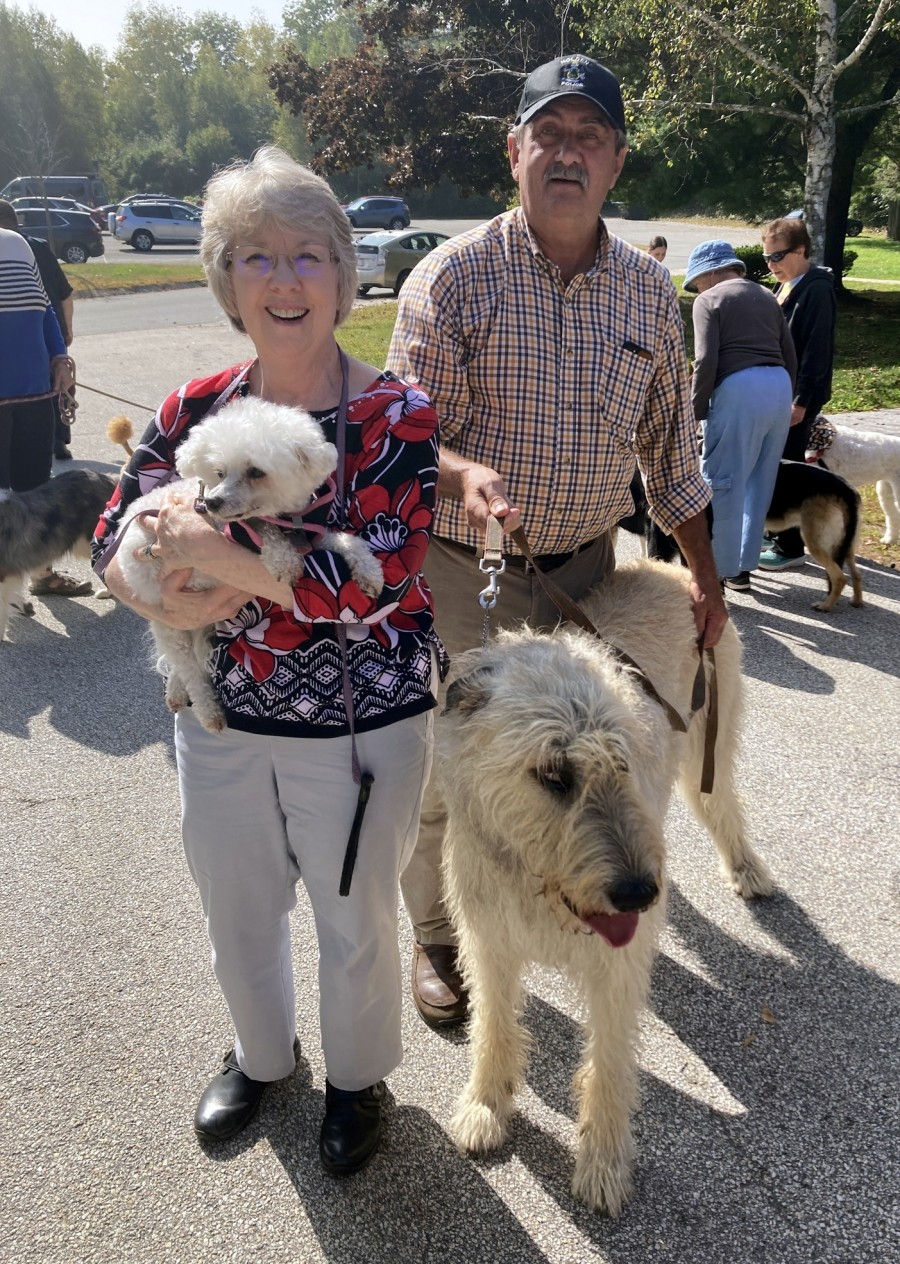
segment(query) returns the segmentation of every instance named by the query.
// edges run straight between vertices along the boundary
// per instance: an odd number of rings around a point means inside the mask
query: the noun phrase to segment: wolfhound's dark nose
[[[659,893],[658,883],[650,876],[623,879],[610,888],[607,894],[612,905],[619,912],[626,913],[644,910],[655,901]]]
[[[214,514],[220,509],[223,503],[223,497],[205,497],[204,502],[208,511]]]

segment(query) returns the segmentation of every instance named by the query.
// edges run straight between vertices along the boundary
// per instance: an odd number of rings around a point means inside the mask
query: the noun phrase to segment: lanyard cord
[[[343,864],[338,894],[347,897],[349,893],[357,855],[363,818],[375,777],[369,772],[361,772],[356,740],[353,697],[349,669],[346,625],[339,621],[336,625],[336,634],[341,653],[343,692],[351,740],[351,770],[354,783],[359,787],[357,803]],[[346,433],[349,387],[349,365],[344,351],[339,348],[342,377],[342,386],[336,426],[338,526],[342,532],[346,527],[345,476],[346,452]]]

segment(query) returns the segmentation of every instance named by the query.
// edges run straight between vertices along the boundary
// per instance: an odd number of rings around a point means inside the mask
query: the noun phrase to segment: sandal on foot
[[[55,595],[69,598],[88,595],[93,592],[92,582],[88,580],[80,582],[69,576],[55,573],[33,580],[31,584],[31,594],[37,596]]]

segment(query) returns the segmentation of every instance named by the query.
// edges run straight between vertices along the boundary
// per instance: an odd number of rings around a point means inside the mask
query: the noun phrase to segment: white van
[[[99,175],[69,175],[67,176],[48,176],[43,179],[43,194],[48,197],[66,197],[91,207],[101,206],[109,202],[105,183]],[[21,197],[42,195],[41,182],[37,177],[28,177],[20,176],[10,181],[0,193],[0,198],[12,201]]]

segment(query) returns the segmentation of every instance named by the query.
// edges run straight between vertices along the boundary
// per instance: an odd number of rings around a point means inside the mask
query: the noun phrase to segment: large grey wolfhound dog
[[[733,779],[741,697],[740,640],[730,624],[716,650],[719,713],[714,790],[708,797],[699,793],[707,708],[695,717],[686,735],[673,732],[664,713],[602,642],[582,631],[504,632],[487,649],[460,656],[439,730],[439,772],[448,810],[444,878],[451,914],[459,934],[463,971],[472,994],[472,1071],[450,1128],[464,1151],[489,1151],[502,1145],[526,1064],[527,1036],[518,1022],[522,1007],[521,973],[532,960],[562,969],[579,985],[587,1015],[584,1055],[573,1085],[578,1102],[580,1139],[571,1190],[590,1207],[617,1215],[630,1194],[632,1150],[629,1117],[637,1098],[634,1040],[664,913],[665,863],[664,820],[674,784],[714,839],[726,880],[745,898],[771,893],[771,876],[748,842]],[[686,572],[655,562],[625,564],[595,590],[582,605],[604,638],[636,660],[662,695],[687,718],[698,654]]]

